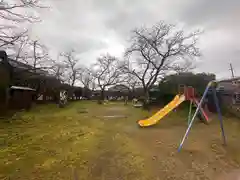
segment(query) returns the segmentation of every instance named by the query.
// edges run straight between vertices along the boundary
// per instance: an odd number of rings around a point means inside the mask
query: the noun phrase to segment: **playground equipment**
[[[195,89],[191,87],[190,87],[182,86],[184,87],[180,87],[180,94],[176,95],[174,99],[168,104],[167,105],[152,116],[147,119],[142,120],[138,121],[138,123],[141,127],[145,127],[154,125],[158,122],[173,110],[177,107],[183,102],[187,100],[188,101],[190,101],[190,107],[188,119],[189,124],[190,124],[191,112],[192,108],[192,104],[195,104],[196,107],[199,107],[199,112],[202,118],[201,118],[205,123],[209,123],[210,120],[205,109],[201,105],[199,106],[200,103],[198,99],[196,98],[195,93]]]
[[[62,89],[59,93],[59,107],[61,108],[65,107],[68,101],[68,95],[67,91],[63,90]]]
[[[185,101],[185,96],[183,95],[176,95],[174,99],[162,109],[155,114],[149,118],[144,120],[140,120],[138,123],[141,127],[145,127],[154,125],[155,124],[168,114],[170,112],[184,101]]]
[[[207,94],[210,89],[212,90],[212,95],[213,93],[214,100],[218,115],[218,118],[220,122],[220,126],[222,134],[223,142],[224,145],[226,145],[226,139],[223,124],[223,120],[219,104],[219,101],[217,97],[216,88],[217,81],[213,81],[209,82],[200,101],[194,114],[192,118],[189,123],[188,127],[180,144],[178,150],[179,151],[181,150],[184,143],[189,133],[195,119],[199,111],[201,111],[201,107],[203,103],[205,98],[206,98]]]
[[[143,105],[138,99],[134,98],[132,101],[132,105],[137,108],[139,108],[143,106]]]

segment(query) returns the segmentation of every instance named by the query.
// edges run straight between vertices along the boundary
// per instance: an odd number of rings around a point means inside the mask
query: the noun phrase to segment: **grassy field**
[[[50,179],[99,180],[122,180],[127,179],[131,180],[152,179],[213,179],[221,173],[230,171],[239,167],[240,163],[240,120],[225,118],[225,128],[227,136],[227,147],[222,146],[221,134],[217,118],[209,125],[205,125],[199,122],[195,123],[185,144],[181,152],[177,153],[177,148],[182,137],[187,127],[186,122],[187,113],[181,111],[173,112],[158,124],[152,128],[146,128],[142,129],[137,126],[136,121],[152,114],[154,112],[145,112],[140,109],[133,108],[131,105],[125,106],[120,103],[113,103],[106,105],[99,105],[92,102],[74,102],[64,109],[60,109],[55,105],[49,105],[39,106],[33,109],[29,112],[23,112],[19,113],[11,120],[1,120],[0,125],[0,179],[16,179],[20,180],[37,179],[42,179],[46,180]]]

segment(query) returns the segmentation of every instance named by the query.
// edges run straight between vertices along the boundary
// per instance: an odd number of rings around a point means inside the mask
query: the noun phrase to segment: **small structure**
[[[220,93],[222,105],[223,106],[231,113],[236,115],[236,116],[240,117],[240,81],[240,77],[235,77],[237,78],[225,79],[227,80],[222,80],[218,82],[217,91]]]
[[[130,91],[128,87],[124,85],[120,84],[118,85],[116,85],[108,89],[107,93],[106,94],[109,98],[110,99],[116,100],[120,100],[127,99],[124,97],[129,96],[129,93]]]
[[[65,106],[67,103],[68,98],[68,94],[67,91],[60,91],[59,105],[60,108],[66,107]]]
[[[34,99],[35,91],[37,90],[27,87],[15,86],[11,86],[9,90],[9,106],[10,108],[15,110],[18,109],[30,109]]]
[[[225,102],[229,104],[235,105],[236,104],[240,104],[240,77],[236,77],[238,78],[235,78],[224,80],[219,81],[217,88],[217,91],[221,92],[224,103]]]
[[[135,97],[132,101],[132,105],[137,108],[144,106],[143,105],[143,103],[142,102],[138,102],[140,101],[136,98]]]

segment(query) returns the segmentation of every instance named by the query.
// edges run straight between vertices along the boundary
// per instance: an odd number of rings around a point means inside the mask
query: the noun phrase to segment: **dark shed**
[[[35,89],[30,88],[26,87],[16,86],[12,86],[9,93],[10,95],[10,103],[9,105],[11,109],[30,109],[34,98],[35,93]]]

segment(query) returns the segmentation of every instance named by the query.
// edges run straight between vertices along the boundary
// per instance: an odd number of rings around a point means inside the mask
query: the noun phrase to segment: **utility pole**
[[[34,63],[33,64],[34,72],[36,72],[37,61],[36,50],[37,41],[35,40],[33,43],[33,49]]]
[[[230,64],[230,70],[232,74],[232,78],[234,78],[234,73],[233,68],[231,62]]]

